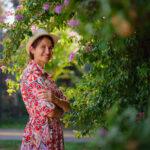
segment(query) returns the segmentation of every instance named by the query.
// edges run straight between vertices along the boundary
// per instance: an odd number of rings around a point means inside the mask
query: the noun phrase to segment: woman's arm
[[[24,81],[22,79],[21,87],[20,85],[21,89],[22,96],[26,106],[28,107],[29,111],[31,116],[37,114],[35,115],[45,116],[43,117],[60,118],[62,116],[63,112],[63,110],[55,105],[55,104],[48,100],[39,96],[39,94],[43,89],[44,91],[46,90],[45,87],[42,77],[37,74],[40,72],[36,71],[36,72],[34,71],[33,73],[29,73],[28,76]],[[51,91],[47,91],[49,92],[50,95],[51,93]]]
[[[64,112],[68,112],[70,109],[70,105],[68,101],[63,99],[57,98],[59,97],[54,96],[54,99],[53,97],[52,102],[64,110]]]
[[[45,99],[53,103],[59,107],[63,109],[64,112],[68,112],[70,109],[70,105],[68,101],[65,99],[67,98],[61,99],[60,98],[55,96],[54,94],[49,91],[43,90],[41,90],[39,95],[38,95],[41,99]]]
[[[48,117],[53,118],[61,118],[63,114],[64,111],[60,108],[56,106],[54,110],[48,115]]]

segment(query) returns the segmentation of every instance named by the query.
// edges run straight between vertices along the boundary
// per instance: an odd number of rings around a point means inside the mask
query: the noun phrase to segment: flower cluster
[[[6,83],[10,81],[12,79],[6,78],[5,81]]]
[[[55,12],[56,14],[60,14],[62,11],[63,5],[60,4],[55,7]]]
[[[64,0],[64,3],[62,4],[58,4],[55,8],[55,12],[56,14],[60,14],[62,11],[63,7],[64,7],[68,6],[70,1],[68,0]]]
[[[0,23],[3,23],[6,18],[10,16],[14,16],[14,12],[12,11],[5,11],[5,15],[1,16],[0,17]]]
[[[6,66],[2,65],[0,68],[2,71],[6,70],[8,68]]]
[[[64,0],[64,3],[62,4],[55,5],[57,6],[54,8],[54,11],[56,14],[60,14],[61,13],[64,6],[68,6],[69,4],[69,0]],[[47,2],[43,4],[43,10],[48,11],[50,7],[50,4]]]
[[[20,6],[17,6],[16,10],[18,10],[18,11],[23,9],[23,5],[18,5]]]
[[[74,19],[70,19],[67,23],[69,26],[74,27],[78,26],[80,22],[79,21],[79,20]]]
[[[43,10],[48,11],[50,7],[50,4],[48,3],[44,3],[43,6]]]
[[[63,8],[64,8],[69,5],[70,1],[71,0],[63,0],[65,1],[61,4],[57,4],[54,9],[54,12],[58,15],[62,13]],[[71,27],[75,27],[79,25],[80,22],[78,21],[80,20],[74,19],[73,18],[67,21],[67,25]],[[42,9],[45,11],[49,11],[50,7],[50,4],[47,2],[43,4]],[[25,17],[21,14],[17,14],[16,13],[15,18],[17,21],[22,21],[24,18]],[[23,5],[19,5],[17,8],[17,10],[22,10],[23,9]],[[13,15],[13,13],[11,12],[7,12],[7,15]],[[0,21],[1,22],[3,22],[4,18],[5,17],[2,18],[1,16]]]
[[[14,14],[14,12],[10,11],[6,11],[5,14],[5,16],[13,16]]]
[[[20,14],[16,14],[18,15],[15,15],[15,19],[18,21],[19,21],[23,20],[24,16]]]
[[[81,37],[77,32],[73,31],[72,31],[68,33],[68,37],[70,38],[74,38],[78,41],[80,41]]]
[[[68,6],[69,4],[69,0],[64,0],[64,6]]]
[[[38,27],[36,25],[32,25],[31,28],[32,33],[35,33],[37,31]]]
[[[3,21],[7,18],[4,16],[0,16],[0,23],[5,22]]]
[[[72,59],[74,59],[76,54],[79,49],[77,48],[75,48],[74,51],[71,52],[69,56],[69,60],[70,62],[74,60]]]

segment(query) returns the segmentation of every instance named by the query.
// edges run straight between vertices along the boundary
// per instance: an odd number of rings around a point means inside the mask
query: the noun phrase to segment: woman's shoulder
[[[41,77],[42,75],[41,69],[40,71],[37,66],[33,64],[29,63],[23,71],[22,75],[21,76],[21,82],[28,82],[29,83],[34,81],[38,79],[37,78]]]

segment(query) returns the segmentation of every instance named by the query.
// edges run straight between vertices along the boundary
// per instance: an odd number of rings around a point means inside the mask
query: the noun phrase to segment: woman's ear
[[[29,53],[30,51],[33,55],[34,52],[34,49],[31,45],[29,48]]]

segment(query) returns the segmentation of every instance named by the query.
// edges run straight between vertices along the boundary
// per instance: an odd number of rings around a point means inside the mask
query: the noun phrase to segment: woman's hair
[[[53,38],[47,35],[42,35],[44,36],[41,36],[34,41],[31,46],[34,48],[36,48],[38,45],[43,39],[44,38],[48,38],[52,43],[52,47],[54,47],[54,42]],[[29,53],[30,60],[31,58],[33,60],[34,59],[34,55],[30,52]]]

